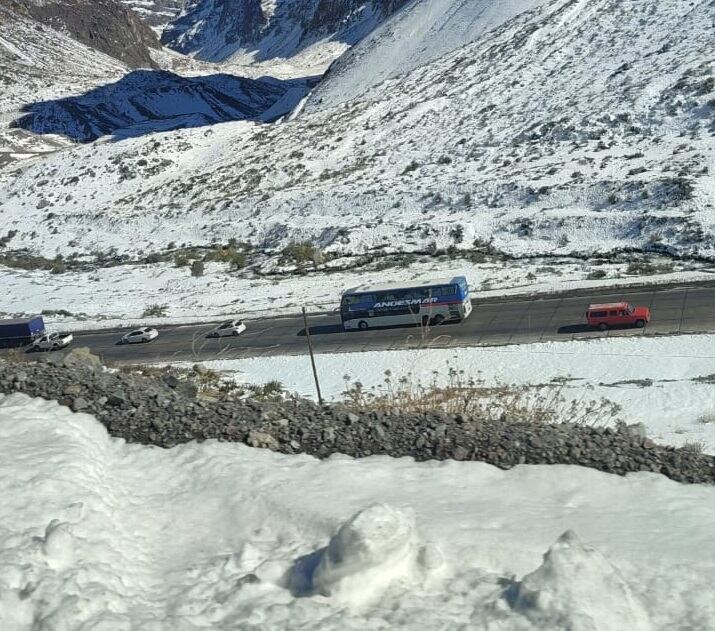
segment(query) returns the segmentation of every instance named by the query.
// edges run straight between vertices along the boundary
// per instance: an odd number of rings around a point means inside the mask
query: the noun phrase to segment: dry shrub
[[[703,454],[706,447],[705,443],[702,441],[687,441],[681,448],[681,450],[692,454],[698,455]]]
[[[153,304],[146,307],[143,313],[143,317],[166,317],[168,308],[168,305]]]
[[[591,425],[604,425],[616,420],[621,409],[619,405],[606,399],[588,399],[585,395],[577,400],[566,395],[566,384],[562,382],[537,386],[500,384],[488,385],[482,377],[467,377],[463,372],[449,367],[446,384],[435,371],[431,381],[425,385],[411,374],[394,381],[390,371],[386,371],[383,385],[367,390],[359,381],[352,381],[349,376],[345,376],[346,388],[343,395],[346,404],[355,407],[405,413],[422,413],[436,411],[480,419],[501,420],[518,423],[553,423],[566,422]]]

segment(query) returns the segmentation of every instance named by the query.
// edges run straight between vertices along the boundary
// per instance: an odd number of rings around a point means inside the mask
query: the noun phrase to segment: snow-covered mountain
[[[155,67],[150,50],[160,48],[156,34],[132,11],[116,0],[3,0],[6,4],[17,5],[40,24],[50,26],[56,30],[66,33],[74,39],[121,61],[131,67]]]
[[[9,245],[51,254],[115,248],[120,252],[157,251],[171,242],[201,244],[237,238],[264,248],[279,248],[303,238],[335,253],[424,251],[436,248],[471,248],[475,242],[515,255],[605,253],[624,248],[671,250],[683,255],[715,256],[714,116],[715,108],[712,26],[715,10],[712,1],[556,0],[534,8],[531,0],[522,0],[526,9],[487,32],[475,25],[474,41],[403,75],[384,80],[354,99],[306,113],[278,126],[232,123],[213,127],[210,134],[197,129],[79,149],[0,175],[0,218],[7,229],[19,230]],[[330,90],[331,76],[322,89]]]
[[[404,8],[398,19],[389,20],[379,26],[356,45],[346,52],[331,66],[327,80],[314,93],[306,106],[306,111],[325,108],[340,102],[358,97],[362,92],[386,79],[397,77],[437,59],[452,51],[477,41],[481,36],[495,29],[518,14],[543,4],[547,0],[511,0],[507,2],[491,0],[417,0]]]
[[[138,14],[143,21],[152,27],[159,33],[167,23],[177,16],[184,4],[184,0],[121,0],[123,4],[129,7]]]
[[[105,135],[124,137],[177,128],[202,126],[230,120],[258,119],[271,120],[287,113],[305,96],[312,84],[305,80],[248,79],[217,72],[208,64],[194,63],[193,77],[150,69],[133,71],[124,63],[78,41],[76,36],[93,32],[91,24],[106,17],[106,9],[117,10],[117,20],[106,24],[105,37],[121,37],[121,16],[129,16],[129,31],[139,20],[125,8],[100,3],[92,7],[77,2],[36,4],[26,1],[0,0],[0,77],[5,89],[0,92],[0,165],[34,154],[57,150],[72,141],[86,142]],[[70,34],[63,23],[73,15],[72,10],[81,13]],[[142,50],[141,45],[124,40],[128,49]],[[156,53],[159,60],[167,56]],[[119,46],[122,38],[113,41]]]
[[[129,70],[125,64],[95,49],[80,43],[61,30],[56,29],[33,18],[23,5],[13,0],[0,0],[0,167],[21,157],[55,150],[69,144],[65,138],[48,135],[38,136],[18,128],[11,128],[10,124],[21,115],[22,108],[33,102],[63,97],[80,93],[117,79]]]
[[[120,61],[83,44],[64,32],[33,18],[23,6],[13,1],[0,0],[0,101],[0,113],[10,113],[18,111],[22,106],[35,100],[58,96],[75,92],[119,76],[129,69]]]
[[[275,58],[291,58],[311,47],[313,56],[326,65],[346,49],[361,39],[385,19],[406,4],[408,0],[188,0],[182,14],[165,29],[162,36],[162,43],[175,50],[207,60],[222,61],[231,58],[260,62]]]

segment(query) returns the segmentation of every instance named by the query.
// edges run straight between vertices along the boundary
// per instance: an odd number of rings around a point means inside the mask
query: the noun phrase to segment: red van
[[[619,327],[634,326],[642,329],[649,322],[651,317],[648,307],[635,307],[625,302],[620,303],[595,304],[589,305],[586,315],[587,322],[589,326],[605,331],[612,327]]]

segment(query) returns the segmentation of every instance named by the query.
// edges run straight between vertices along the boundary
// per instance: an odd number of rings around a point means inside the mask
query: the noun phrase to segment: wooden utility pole
[[[305,306],[302,307],[302,311],[306,336],[310,357],[317,393],[319,404],[322,406],[324,404],[320,388],[318,375],[315,362],[312,344]]]

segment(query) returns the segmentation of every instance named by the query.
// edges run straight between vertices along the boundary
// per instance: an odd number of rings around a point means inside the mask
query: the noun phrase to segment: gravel
[[[679,482],[715,484],[715,457],[690,449],[659,445],[647,437],[643,425],[602,427],[567,424],[542,424],[471,418],[437,412],[404,414],[352,408],[341,405],[320,406],[308,400],[257,401],[223,393],[219,398],[204,397],[186,375],[169,374],[157,377],[105,370],[86,348],[51,354],[37,361],[19,363],[0,360],[0,393],[20,392],[56,401],[78,412],[92,413],[114,436],[133,442],[168,448],[190,441],[211,439],[243,443],[288,454],[306,453],[323,459],[337,452],[358,458],[380,454],[396,457],[410,456],[419,461],[452,459],[483,461],[505,469],[520,464],[576,464],[616,474],[641,471],[657,472]]]

